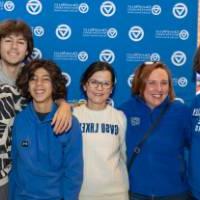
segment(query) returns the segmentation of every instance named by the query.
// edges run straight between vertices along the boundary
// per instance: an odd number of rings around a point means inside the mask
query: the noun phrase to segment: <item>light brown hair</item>
[[[171,101],[173,101],[175,97],[175,95],[173,87],[172,79],[171,74],[169,70],[166,65],[160,62],[147,62],[142,64],[136,69],[135,74],[132,83],[132,90],[133,94],[138,95],[142,97],[143,97],[145,88],[146,86],[146,82],[152,72],[156,69],[162,69],[166,72],[168,76],[169,86],[169,91],[168,95]]]

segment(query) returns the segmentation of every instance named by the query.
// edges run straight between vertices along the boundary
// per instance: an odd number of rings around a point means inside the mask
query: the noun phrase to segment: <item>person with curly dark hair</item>
[[[16,84],[20,91],[22,96],[26,98],[29,102],[26,108],[16,116],[13,129],[12,154],[12,166],[9,184],[11,185],[9,193],[12,200],[35,199],[42,199],[53,200],[51,199],[77,200],[82,182],[83,161],[82,156],[82,139],[81,132],[78,120],[74,116],[72,120],[72,126],[70,130],[61,135],[56,135],[51,124],[52,118],[57,109],[57,107],[54,101],[59,98],[65,98],[66,94],[66,87],[65,89],[66,80],[57,65],[51,61],[43,60],[34,60],[23,68],[17,79]]]

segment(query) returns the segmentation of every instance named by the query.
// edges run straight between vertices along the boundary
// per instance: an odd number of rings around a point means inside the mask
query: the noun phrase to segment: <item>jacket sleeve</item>
[[[127,120],[123,112],[120,112],[121,116],[120,125],[121,126],[120,129],[121,129],[120,132],[120,152],[122,160],[126,163],[127,158],[126,155],[126,148],[125,137],[127,126]]]
[[[11,170],[9,174],[9,200],[15,200],[15,194],[16,182],[15,178],[16,168],[17,152],[16,143],[16,123],[14,123],[14,126],[12,132],[12,140],[11,157],[12,165]]]
[[[3,85],[1,85],[1,92],[3,92],[6,97],[8,103],[6,104],[8,108],[7,108],[8,110],[10,105],[14,106],[15,107],[10,110],[13,110],[14,108],[15,112],[21,111],[24,106],[25,106],[26,100],[27,99],[23,98],[19,92],[16,87],[5,84]]]
[[[72,126],[68,134],[69,134],[70,138],[69,139],[68,144],[65,145],[64,150],[64,164],[65,172],[63,188],[64,194],[64,200],[78,200],[79,193],[81,188],[83,177],[83,166],[82,145],[82,136],[80,126],[78,120],[73,117]]]

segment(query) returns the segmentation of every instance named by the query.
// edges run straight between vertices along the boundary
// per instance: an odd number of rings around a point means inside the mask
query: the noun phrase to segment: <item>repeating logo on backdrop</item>
[[[32,59],[41,59],[42,57],[42,53],[40,49],[36,48],[34,48],[31,56]]]
[[[157,53],[152,53],[150,56],[150,60],[153,62],[161,61],[160,60],[160,55]]]
[[[100,7],[100,10],[101,14],[105,16],[106,17],[110,17],[115,14],[116,10],[116,8],[115,4],[111,1],[106,1],[102,3]]]
[[[138,42],[142,40],[144,36],[144,30],[139,26],[132,26],[129,30],[128,34],[130,39],[135,42]]]
[[[41,1],[37,0],[29,0],[26,5],[26,9],[29,14],[34,15],[38,15],[42,10],[42,5]]]
[[[160,6],[161,5],[153,5],[151,11],[152,9],[152,14],[155,15],[160,15],[162,10]]]
[[[15,5],[13,1],[6,1],[4,4],[4,9],[9,12],[13,11],[15,9]]]
[[[186,30],[184,29],[180,31],[179,34],[180,39],[185,40],[187,40],[189,37],[189,32]]]
[[[71,83],[71,77],[68,73],[64,72],[62,72],[63,75],[67,81],[66,86],[67,88]]]
[[[107,32],[108,37],[111,38],[116,38],[118,33],[117,30],[118,29],[113,28],[109,28]]]
[[[34,26],[33,32],[35,36],[42,37],[44,34],[44,28],[41,26],[36,26],[35,28]]]
[[[188,81],[186,77],[180,77],[178,80],[178,85],[181,87],[186,87],[188,85]]]
[[[179,19],[181,19],[187,16],[188,12],[188,10],[187,6],[183,3],[178,3],[174,5],[172,12],[175,17]]]
[[[184,52],[180,51],[176,51],[172,54],[171,59],[172,63],[176,66],[180,66],[184,65],[187,59],[186,54]]]
[[[88,4],[84,3],[81,3],[79,6],[79,12],[83,13],[84,14],[88,12],[89,11],[89,7]]]
[[[88,60],[88,53],[86,51],[82,51],[78,53],[78,57],[79,61],[84,62]]]
[[[109,49],[105,49],[101,51],[99,57],[100,61],[107,62],[110,64],[114,62],[115,58],[115,55],[113,51]]]
[[[56,35],[59,39],[64,40],[68,40],[66,39],[70,38],[72,32],[70,27],[66,24],[60,24],[56,29]]]

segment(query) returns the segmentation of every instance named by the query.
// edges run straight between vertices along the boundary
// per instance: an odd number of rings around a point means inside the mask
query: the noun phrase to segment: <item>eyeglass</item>
[[[159,85],[161,86],[159,87],[164,87],[169,86],[169,81],[167,80],[163,80],[159,82],[159,81],[152,80],[148,80],[147,79],[146,84],[151,87],[155,87]]]
[[[99,86],[99,85],[104,89],[110,89],[112,87],[112,83],[109,81],[99,81],[94,79],[90,79],[89,81],[88,79],[88,83],[90,87],[94,88],[98,88]]]

